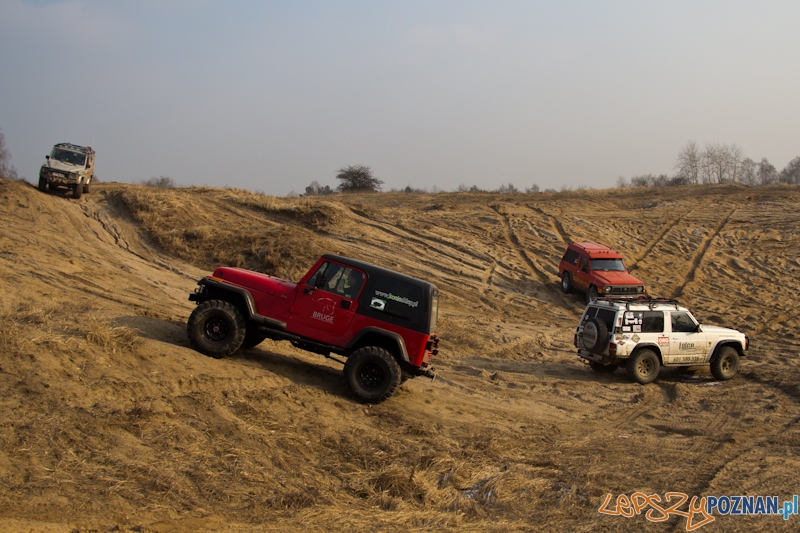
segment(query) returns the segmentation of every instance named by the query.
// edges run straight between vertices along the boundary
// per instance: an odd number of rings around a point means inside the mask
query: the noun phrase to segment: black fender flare
[[[208,299],[214,299],[214,296],[207,295],[209,291],[213,294],[222,293],[230,293],[234,294],[244,302],[245,308],[241,310],[246,313],[248,319],[271,328],[281,330],[285,330],[287,326],[286,322],[273,319],[259,314],[254,300],[251,293],[247,289],[216,280],[210,277],[205,277],[197,283],[204,288],[206,296],[196,293],[190,294],[189,299],[194,301],[201,302]]]
[[[410,361],[405,343],[402,336],[397,333],[373,326],[372,326],[361,329],[349,342],[346,348],[347,352],[353,351],[354,347],[359,345],[361,339],[369,335],[373,334],[381,336],[397,346],[396,352],[400,358],[400,362],[408,363]]]

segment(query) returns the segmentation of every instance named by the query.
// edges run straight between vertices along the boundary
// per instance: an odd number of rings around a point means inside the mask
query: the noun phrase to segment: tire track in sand
[[[566,231],[561,223],[556,217],[545,212],[540,208],[528,205],[525,206],[531,210],[546,218],[549,222],[552,229],[562,240],[563,244],[567,245],[572,242],[572,238]]]
[[[553,281],[550,278],[527,254],[523,246],[514,232],[508,215],[502,212],[497,205],[488,206],[498,214],[503,230],[506,241],[511,245],[514,251],[527,267],[529,273],[535,276],[544,285],[552,285]]]
[[[640,261],[641,261],[650,254],[657,244],[659,244],[670,231],[682,220],[692,212],[691,209],[680,215],[664,226],[648,244],[644,250],[639,254],[637,254],[632,263],[628,267],[629,272],[631,272],[637,268]]]
[[[713,241],[717,237],[728,222],[731,217],[738,209],[733,208],[720,220],[711,233],[701,244],[691,263],[691,267],[684,278],[683,282],[673,292],[670,298],[675,299],[681,296],[686,286],[694,280],[696,272],[701,264]]]

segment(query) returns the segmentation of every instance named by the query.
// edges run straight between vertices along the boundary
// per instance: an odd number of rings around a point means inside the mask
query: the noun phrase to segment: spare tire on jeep
[[[609,334],[607,325],[601,320],[597,318],[591,318],[584,325],[582,333],[582,339],[584,346],[588,351],[597,353],[603,351],[609,342]]]

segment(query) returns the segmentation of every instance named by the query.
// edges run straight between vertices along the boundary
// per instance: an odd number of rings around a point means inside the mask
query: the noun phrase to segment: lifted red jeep
[[[257,272],[231,267],[220,267],[198,282],[199,287],[188,298],[199,303],[188,319],[187,332],[191,346],[199,352],[217,358],[222,358],[242,348],[252,348],[265,339],[288,340],[296,347],[330,357],[331,353],[345,356],[344,375],[346,386],[357,399],[366,403],[378,403],[390,397],[404,380],[416,376],[435,377],[429,359],[438,353],[437,317],[438,311],[438,290],[433,284],[358,260],[326,254],[296,283]]]
[[[589,302],[600,296],[639,296],[645,294],[646,290],[643,282],[637,278],[629,274],[623,262],[623,256],[617,252],[605,246],[592,242],[578,242],[569,244],[559,265],[560,286],[563,292],[568,293],[576,288],[586,293]]]

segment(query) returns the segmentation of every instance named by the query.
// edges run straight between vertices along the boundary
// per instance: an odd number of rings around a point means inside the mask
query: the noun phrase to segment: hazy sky
[[[336,170],[355,163],[370,166],[387,190],[407,187],[452,190],[462,184],[491,190],[509,182],[518,188],[613,187],[620,177],[674,172],[675,158],[687,142],[738,144],[751,159],[767,158],[779,170],[800,153],[800,4],[797,0],[543,1],[437,1],[51,0],[0,0],[0,126],[18,174],[35,183],[44,157],[57,141],[91,145],[97,150],[96,175],[102,181],[134,182],[166,175],[181,185],[233,186],[278,195],[302,191],[313,181],[336,188]]]

